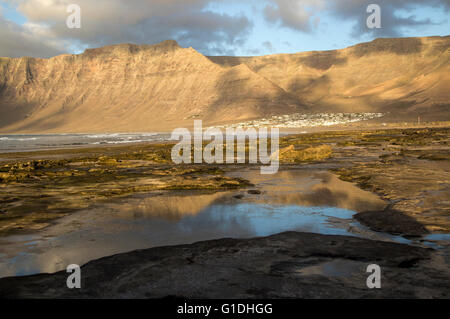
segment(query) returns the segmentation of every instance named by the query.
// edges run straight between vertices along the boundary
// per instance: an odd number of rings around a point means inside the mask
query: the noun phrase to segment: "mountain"
[[[203,119],[206,125],[248,120],[274,115],[301,112],[390,112],[401,118],[422,115],[437,118],[448,117],[450,73],[450,37],[379,39],[340,50],[254,57],[206,57],[191,48],[182,48],[173,40],[154,45],[122,44],[87,50],[79,55],[61,55],[49,59],[29,58],[0,58],[0,132],[14,133],[71,132],[128,132],[165,131],[177,127],[191,127],[194,119]]]
[[[252,70],[273,82],[289,93],[299,98],[316,111],[369,112],[391,112],[402,115],[413,113],[435,114],[436,119],[445,114],[449,117],[450,95],[450,36],[444,37],[379,39],[340,50],[273,55],[260,57],[210,57],[211,60],[223,66],[231,66],[245,64]]]

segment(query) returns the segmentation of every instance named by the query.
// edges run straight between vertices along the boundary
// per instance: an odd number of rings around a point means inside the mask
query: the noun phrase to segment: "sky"
[[[0,56],[17,57],[24,56],[49,57],[65,53],[82,53],[85,49],[120,43],[153,44],[169,39],[176,40],[182,47],[191,47],[206,55],[229,55],[244,56],[319,50],[333,50],[383,37],[445,36],[450,34],[450,0],[249,0],[56,0],[0,0]],[[82,28],[68,28],[66,21],[70,14],[66,10],[69,4],[77,4],[81,10],[80,19]],[[369,4],[377,4],[381,10],[380,20],[381,28],[368,29],[366,21],[371,14],[366,11]]]

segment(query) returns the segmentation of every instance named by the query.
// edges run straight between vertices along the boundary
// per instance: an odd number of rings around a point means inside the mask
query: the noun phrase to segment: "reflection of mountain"
[[[261,175],[258,170],[248,170],[237,173],[240,177],[248,180],[257,185],[263,191],[263,195],[253,196],[248,194],[241,200],[232,199],[233,192],[221,192],[206,194],[193,193],[192,196],[186,195],[174,195],[170,194],[153,196],[144,196],[136,198],[130,198],[118,204],[109,204],[118,212],[114,215],[120,218],[158,218],[170,221],[178,221],[188,216],[195,216],[215,205],[217,211],[222,204],[227,210],[230,205],[254,203],[259,204],[314,207],[324,206],[341,208],[359,212],[363,211],[384,209],[386,203],[373,194],[360,189],[354,185],[340,180],[333,175],[325,172],[316,175],[306,171],[281,171],[274,175]]]
[[[240,175],[244,178],[249,180],[253,183],[263,185],[262,189],[265,195],[260,197],[259,201],[263,203],[274,204],[306,206],[309,207],[320,206],[337,207],[358,212],[384,209],[386,205],[379,197],[369,192],[362,190],[350,183],[342,181],[335,176],[328,173],[312,174],[308,172],[298,171],[282,171],[277,174],[275,178],[284,182],[272,182],[269,180],[264,180],[268,177],[258,175],[251,170]]]
[[[424,113],[424,117],[448,116],[450,73],[450,36],[422,38],[380,39],[341,50],[242,58],[236,57],[206,57],[191,48],[181,48],[175,41],[166,41],[156,45],[139,45],[123,44],[88,50],[79,55],[63,55],[48,59],[24,58],[0,58],[0,131],[11,132],[153,131],[191,125],[194,118],[201,118],[209,125],[305,111],[390,112],[406,117]]]
[[[223,197],[227,193],[219,192],[220,193],[205,194],[201,195],[197,194],[190,196],[179,196],[173,195],[167,196],[163,195],[159,196],[145,197],[137,199],[128,199],[126,202],[116,206],[118,210],[117,216],[121,218],[144,218],[146,217],[159,218],[172,221],[177,221],[187,216],[194,216],[213,203]]]
[[[370,192],[364,191],[352,184],[347,182],[344,182],[332,175],[327,174],[322,183],[316,185],[312,187],[310,192],[306,194],[302,194],[297,198],[286,198],[284,199],[291,203],[293,201],[297,204],[308,206],[327,206],[343,208],[359,212],[385,209],[386,203]]]

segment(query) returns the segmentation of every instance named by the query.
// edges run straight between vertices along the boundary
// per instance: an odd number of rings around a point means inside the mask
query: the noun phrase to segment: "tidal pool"
[[[321,171],[293,170],[281,171],[275,175],[260,175],[258,170],[247,169],[229,173],[249,180],[256,185],[249,194],[248,189],[230,192],[201,193],[193,191],[147,193],[103,203],[60,219],[53,225],[35,234],[0,238],[0,277],[23,275],[46,272],[55,272],[66,268],[70,264],[83,264],[94,259],[123,252],[159,246],[193,243],[197,241],[229,237],[244,238],[269,235],[287,231],[299,231],[326,234],[362,236],[367,238],[408,242],[401,238],[373,232],[360,225],[351,218],[355,212],[366,210],[383,209],[387,204],[373,194],[362,190],[351,184],[340,180],[332,174]]]

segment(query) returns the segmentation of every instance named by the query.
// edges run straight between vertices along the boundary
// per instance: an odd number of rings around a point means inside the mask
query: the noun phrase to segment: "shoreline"
[[[94,203],[105,203],[114,198],[121,198],[127,201],[128,196],[143,194],[150,191],[185,192],[215,192],[253,188],[258,187],[241,178],[226,176],[234,168],[253,168],[248,164],[214,165],[175,165],[170,162],[170,151],[172,143],[144,143],[137,145],[111,145],[82,149],[65,149],[24,153],[2,154],[0,193],[0,237],[13,234],[39,233],[61,217],[77,213],[80,209],[89,210]],[[383,129],[328,131],[296,135],[292,134],[280,138],[281,163],[280,170],[301,169],[312,171],[327,171],[337,175],[340,180],[349,182],[361,189],[374,194],[387,203],[389,210],[369,211],[359,211],[362,217],[352,217],[374,231],[390,233],[408,238],[412,236],[421,240],[426,235],[450,234],[449,208],[444,202],[450,191],[447,181],[450,180],[450,126],[434,128]],[[428,256],[411,265],[414,269],[424,271],[432,282],[431,290],[449,297],[448,289],[441,289],[435,278],[449,280],[449,274],[436,275],[437,270],[449,265],[450,255],[448,242],[445,238],[444,250],[431,253],[431,260],[440,259],[440,265],[430,264]],[[0,284],[18,290],[43,277],[50,287],[55,278],[62,277],[61,272],[53,275],[0,279]],[[419,293],[401,277],[393,291],[402,296],[418,297]],[[378,241],[368,240],[355,254],[362,256],[364,249],[379,245]],[[117,257],[111,256],[87,263],[86,267],[94,269],[105,260],[113,260]],[[325,145],[332,153],[315,152],[313,156],[306,150],[319,150]],[[328,261],[321,260],[318,264],[334,263],[342,257],[331,257]],[[100,297],[110,296],[104,291],[99,290],[91,296]],[[344,247],[348,237],[338,236],[337,242]],[[122,254],[133,261],[139,252]],[[348,296],[358,297],[361,290],[350,290]],[[22,291],[9,297],[34,296]],[[175,248],[152,248],[148,251],[170,251]],[[317,240],[326,240],[328,235],[315,234]],[[397,244],[383,242],[388,251]],[[284,256],[277,253],[273,257],[272,264]],[[215,241],[220,247],[228,241],[224,239]],[[408,244],[404,252],[418,248]],[[217,255],[213,255],[208,262],[216,263]],[[292,236],[301,238],[310,235],[300,233]],[[193,244],[184,250],[189,251],[199,245]],[[282,234],[267,238],[288,238]],[[255,293],[248,296],[261,297],[265,294]],[[247,239],[235,240],[239,243],[248,243]],[[290,274],[283,273],[283,278],[292,278]],[[377,252],[383,259],[384,249]],[[62,292],[59,297],[72,297]],[[345,267],[354,267],[351,260]],[[324,275],[327,280],[335,280],[328,275]],[[110,297],[125,297],[119,293]],[[273,240],[261,238],[261,242]],[[294,263],[305,263],[301,260]]]
[[[408,120],[402,121],[394,120],[382,121],[382,119],[367,120],[355,122],[351,122],[342,124],[309,126],[295,127],[281,127],[279,132],[295,132],[309,130],[308,133],[322,132],[327,131],[341,131],[366,130],[389,129],[427,128],[431,128],[446,127],[450,126],[450,120],[428,120],[420,122]],[[51,131],[47,132],[37,131],[22,131],[8,132],[0,131],[0,135],[20,136],[23,135],[41,135],[45,136],[58,135],[112,135],[116,134],[127,135],[154,134],[170,134],[173,130],[159,130],[157,131],[146,131],[142,132],[132,131],[123,131],[119,132],[115,131],[70,132],[64,131]],[[228,122],[223,125],[234,125],[240,123]],[[185,127],[191,131],[193,130],[193,124],[190,125]],[[204,128],[215,127],[217,126],[213,124],[214,125],[204,125]],[[271,127],[270,125],[262,125],[254,128]],[[243,126],[244,129],[249,127]]]
[[[411,129],[443,128],[450,127],[450,121],[436,121],[420,123],[408,122],[383,123],[366,121],[326,126],[320,126],[288,128],[279,128],[280,133],[280,137],[284,137],[288,135],[309,134],[332,132],[347,132],[388,130]],[[154,144],[171,143],[170,139],[165,141],[145,141],[121,143],[106,143],[79,145],[73,145],[61,146],[52,148],[14,151],[4,151],[0,150],[0,162],[2,155],[9,154],[18,154],[40,152],[47,152],[61,150],[71,151],[78,150],[109,147],[123,147],[139,145]],[[171,135],[170,131],[166,132],[152,132],[120,132],[100,133],[96,132],[84,133],[69,133],[65,132],[59,133],[0,133],[0,135],[11,136],[56,136],[77,135],[81,136],[98,134],[111,135],[129,135],[150,134]],[[266,126],[252,127],[255,129],[262,128]],[[243,127],[243,129],[248,129],[248,127]]]

